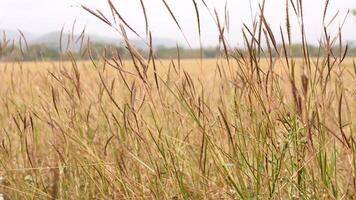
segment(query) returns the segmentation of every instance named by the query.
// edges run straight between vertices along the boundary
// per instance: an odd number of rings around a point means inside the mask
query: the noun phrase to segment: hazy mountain
[[[60,34],[60,32],[53,32],[41,36],[32,41],[32,43],[39,44],[39,43],[44,44],[50,45],[50,46],[55,48],[59,48]],[[109,45],[109,44],[118,46],[123,45],[123,41],[119,38],[115,38],[105,37],[97,35],[86,35],[83,41],[87,41],[88,37],[92,43],[97,43]],[[71,45],[72,46],[76,47],[80,46],[80,42],[81,40],[80,35],[76,35],[72,36],[71,34],[63,34],[62,37],[62,47],[66,47],[68,43],[69,40]],[[172,47],[176,46],[176,41],[170,39],[162,38],[155,38],[154,37],[153,42],[154,47]],[[131,38],[130,43],[137,48],[144,49],[148,48],[147,45],[143,39],[132,39]],[[76,49],[78,48],[73,48]]]
[[[0,40],[4,40],[5,37],[7,39],[5,40],[10,40],[10,41],[14,40],[17,44],[21,36],[20,32],[17,30],[6,30],[0,29]],[[22,32],[25,36],[26,40],[29,42],[33,40],[39,36],[36,35],[31,33],[25,32],[22,31]]]
[[[64,50],[68,49],[69,50],[77,51],[81,48],[80,47],[82,41],[85,42],[87,41],[87,37],[86,37],[82,40],[79,35],[74,35],[63,33],[62,36],[60,32],[52,32],[40,36],[29,42],[29,43],[33,44],[37,44],[46,45],[54,49],[58,49],[62,48]]]
[[[52,44],[58,44],[60,40],[61,35],[60,32],[51,32],[36,38],[36,39],[31,42],[35,43]],[[95,35],[86,35],[85,38],[86,41],[89,36],[90,40],[91,41],[96,43],[111,44],[118,44],[121,42],[118,40],[113,38],[109,38]],[[68,40],[71,42],[78,42],[81,40],[80,35],[73,35],[65,33],[63,34],[62,35],[62,45],[64,42],[64,44],[68,42]]]
[[[23,32],[29,45],[38,44],[43,44],[55,49],[60,49],[60,42],[61,32],[52,32],[41,35],[37,35],[27,32]],[[62,49],[67,49],[71,50],[76,51],[80,49],[81,38],[79,34],[75,35],[64,33],[63,32],[61,41]],[[123,46],[123,41],[119,38],[114,38],[106,37],[98,35],[86,35],[83,41],[85,41],[89,38],[92,43],[99,43],[105,45],[109,45]],[[153,44],[155,48],[162,47],[176,47],[176,41],[166,38],[153,38]],[[7,40],[14,40],[17,45],[19,40],[21,36],[19,31],[11,30],[0,30],[1,32],[0,36],[0,40],[3,40],[4,36],[3,32],[5,32]],[[133,46],[140,49],[147,49],[148,47],[143,39],[131,39],[130,41]]]
[[[171,39],[165,38],[161,38],[155,37],[157,38],[153,38],[153,45],[155,48],[160,47],[175,47],[177,43],[177,42]],[[137,48],[144,49],[148,48],[147,45],[144,40],[140,39],[134,39],[130,40],[131,43],[132,44]]]

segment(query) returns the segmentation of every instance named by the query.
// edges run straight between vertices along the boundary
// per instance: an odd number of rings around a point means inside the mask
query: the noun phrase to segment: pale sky
[[[53,31],[59,31],[64,24],[69,30],[74,20],[77,19],[77,26],[78,33],[85,25],[89,33],[105,36],[118,37],[112,30],[79,7],[78,4],[83,4],[91,8],[99,9],[109,17],[112,17],[106,0],[0,0],[0,29],[20,29],[24,31],[37,34],[41,34]],[[256,14],[258,2],[258,0],[205,0],[211,9],[216,8],[221,15],[221,22],[223,19],[225,2],[227,1],[230,15],[230,32],[228,33],[229,43],[235,45],[241,43],[241,26],[243,22],[250,25],[251,23],[250,1],[252,5],[252,12]],[[161,0],[144,0],[148,15],[150,28],[154,37],[161,37],[173,39],[184,43],[184,39],[169,14]],[[166,0],[171,7],[182,27],[190,43],[194,46],[198,46],[198,34],[195,13],[192,0]],[[311,43],[316,43],[319,38],[322,25],[322,16],[325,0],[304,0],[304,8],[307,35]],[[144,20],[140,4],[140,0],[112,0],[123,17],[143,36],[145,32]],[[266,14],[268,21],[276,32],[279,31],[279,26],[285,26],[285,0],[266,0]],[[218,40],[218,31],[214,22],[202,4],[200,0],[196,0],[200,9],[201,17],[203,44],[207,46],[216,44]],[[356,7],[356,0],[330,0],[330,5],[327,19],[331,19],[337,11],[340,11],[339,16],[336,20],[333,29],[337,30],[337,26],[342,22],[348,10]],[[343,38],[346,40],[356,40],[356,18],[350,15],[347,20],[343,30]],[[294,41],[299,41],[297,24],[294,19],[293,28]]]

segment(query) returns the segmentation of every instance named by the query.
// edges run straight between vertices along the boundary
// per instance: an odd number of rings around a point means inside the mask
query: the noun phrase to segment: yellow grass
[[[353,150],[346,147],[337,121],[340,91],[343,91],[342,120],[347,137],[354,137],[356,113],[355,89],[356,85],[351,58],[332,71],[332,79],[324,95],[318,86],[310,86],[307,96],[303,96],[302,84],[300,80],[303,70],[302,60],[297,60],[296,80],[299,93],[303,102],[303,113],[298,114],[294,104],[288,69],[284,60],[277,60],[273,65],[273,83],[264,76],[263,81],[268,84],[258,84],[257,77],[250,72],[247,64],[239,65],[234,60],[229,63],[224,59],[184,60],[179,61],[157,60],[159,89],[156,88],[152,66],[145,81],[140,78],[131,61],[124,61],[122,68],[124,80],[118,70],[103,62],[50,62],[0,63],[0,177],[5,177],[0,186],[0,192],[12,199],[44,199],[48,198],[75,199],[102,199],[106,198],[123,199],[175,199],[186,198],[195,199],[254,198],[252,194],[275,199],[286,199],[307,195],[327,198],[332,196],[333,186],[348,199],[354,194],[355,160]],[[325,154],[326,178],[318,167],[318,156]],[[263,73],[267,73],[269,65],[267,60],[259,63]],[[309,122],[318,125],[308,130]],[[346,65],[342,77],[337,76]],[[274,184],[277,190],[271,195]]]

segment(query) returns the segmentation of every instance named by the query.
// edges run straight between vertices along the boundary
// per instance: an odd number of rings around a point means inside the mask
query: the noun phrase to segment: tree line
[[[84,60],[106,58],[111,58],[117,56],[123,59],[128,59],[130,56],[129,51],[122,46],[111,45],[107,45],[99,43],[94,43],[80,48],[80,50],[72,51],[60,50],[60,49],[51,47],[45,44],[37,44],[19,47],[18,45],[10,45],[0,42],[0,61],[33,61],[37,60],[50,61],[75,58],[77,60]],[[225,55],[222,49],[217,47],[188,49],[189,48],[165,47],[161,46],[154,49],[155,57],[163,59],[170,59],[179,58],[183,59],[206,58],[214,58]],[[303,49],[301,44],[294,44],[288,48],[294,57],[303,57]],[[317,56],[323,54],[320,47],[313,45],[309,45],[308,48],[310,56]],[[348,50],[348,56],[356,56],[356,46],[351,46]],[[149,57],[149,49],[137,49],[139,53],[145,57]],[[232,54],[237,50],[243,54],[247,55],[249,51],[242,49],[236,49],[229,52]],[[266,58],[270,54],[277,56],[276,50],[272,50],[272,52],[264,52]],[[282,44],[278,46],[282,49]],[[337,48],[335,48],[335,52],[337,52]]]

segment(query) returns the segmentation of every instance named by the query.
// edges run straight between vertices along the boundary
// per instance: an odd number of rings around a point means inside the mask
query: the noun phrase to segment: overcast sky
[[[89,33],[113,37],[118,36],[108,27],[83,10],[77,5],[84,4],[91,8],[99,9],[109,17],[111,15],[106,0],[0,0],[0,29],[20,29],[27,32],[38,34],[60,30],[64,24],[69,29],[76,18],[78,33],[85,25]],[[227,1],[230,17],[230,31],[228,35],[230,44],[236,44],[241,43],[241,27],[242,23],[251,24],[251,16],[250,1],[252,2],[252,14],[256,13],[259,0],[205,0],[211,9],[216,8],[219,13],[223,16],[225,3]],[[154,36],[168,38],[183,42],[184,40],[161,0],[144,0],[148,15],[150,28]],[[171,7],[182,27],[190,43],[195,47],[198,43],[198,34],[194,7],[191,0],[166,0]],[[322,24],[322,16],[325,0],[304,0],[304,10],[306,22],[306,29],[309,40],[315,43],[320,36],[320,32]],[[144,35],[145,30],[143,14],[140,4],[140,0],[112,0],[123,17],[140,33]],[[203,42],[205,46],[217,44],[218,39],[218,31],[212,18],[203,6],[200,0],[196,0],[200,9],[202,21]],[[285,0],[266,0],[266,15],[274,30],[278,30],[279,26],[285,26]],[[337,11],[341,11],[335,22],[336,27],[342,22],[348,10],[356,7],[356,0],[330,0],[330,8],[328,14],[328,19],[331,19]],[[346,40],[356,40],[356,17],[348,16],[348,18],[343,30],[343,38]],[[298,41],[298,32],[297,25],[293,23],[293,30],[294,40]],[[221,16],[221,20],[225,19]]]

